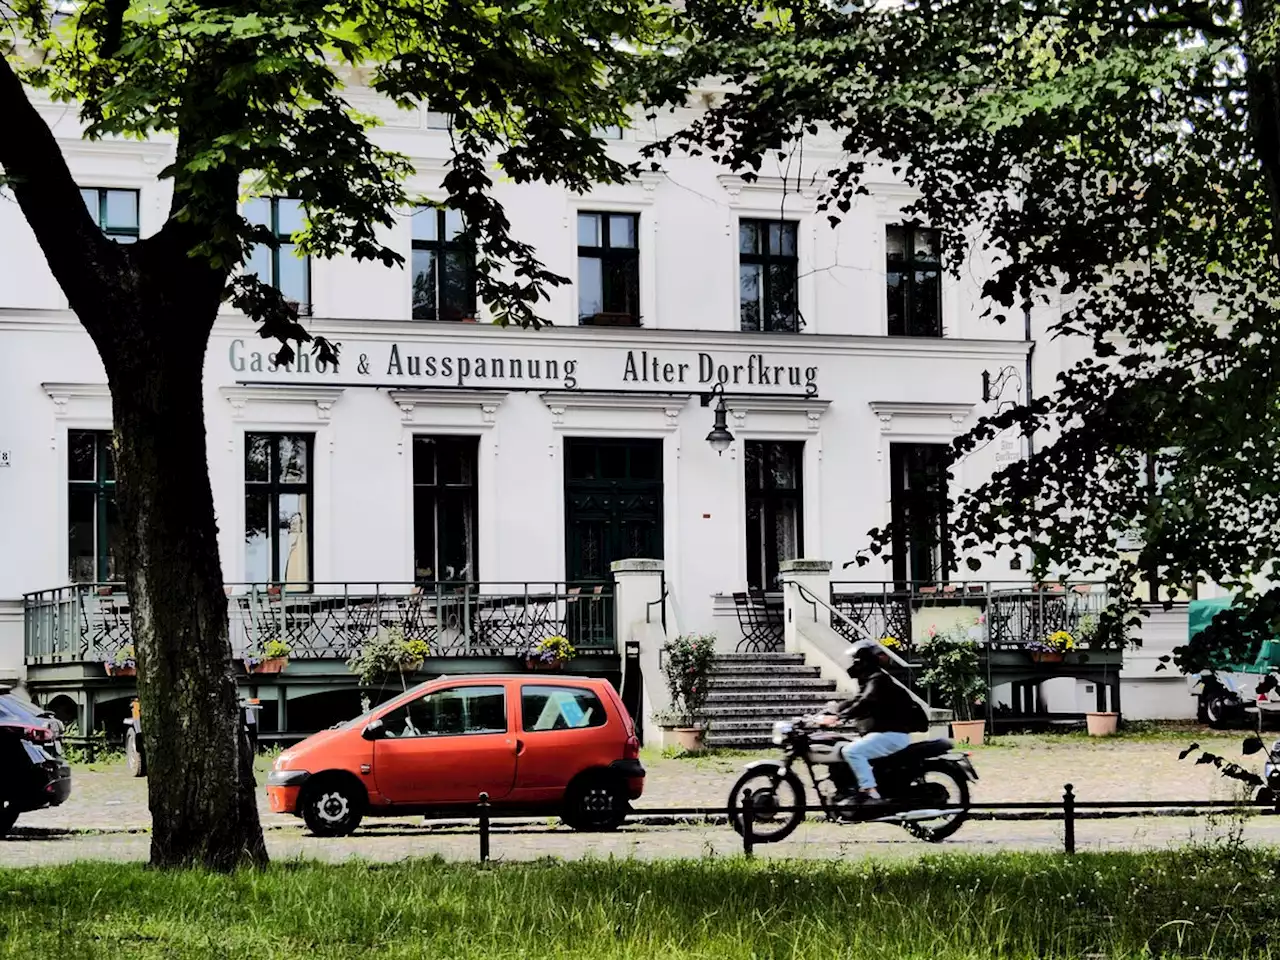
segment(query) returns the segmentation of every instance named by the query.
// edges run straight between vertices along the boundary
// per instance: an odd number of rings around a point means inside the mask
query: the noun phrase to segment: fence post
[[[1063,799],[1064,823],[1064,839],[1065,853],[1072,856],[1075,852],[1075,796],[1073,792],[1073,784],[1065,784]]]
[[[480,860],[483,864],[488,861],[490,856],[489,811],[489,795],[482,791],[479,795],[479,823],[480,845]]]
[[[748,858],[753,856],[754,799],[752,790],[748,788],[744,790],[742,797],[742,829],[744,856]]]

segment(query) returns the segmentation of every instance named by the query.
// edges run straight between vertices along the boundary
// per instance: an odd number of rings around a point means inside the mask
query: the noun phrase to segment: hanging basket
[[[277,657],[264,659],[253,665],[246,664],[246,669],[248,673],[255,674],[278,674],[283,670],[288,661],[288,657]]]
[[[103,665],[105,666],[106,674],[110,677],[132,677],[136,676],[136,666],[117,665],[108,663]]]

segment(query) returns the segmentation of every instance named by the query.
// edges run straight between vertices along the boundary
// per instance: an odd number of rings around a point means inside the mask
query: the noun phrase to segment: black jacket
[[[879,670],[860,682],[859,693],[855,698],[840,702],[835,711],[842,719],[853,721],[860,733],[885,732],[898,732],[905,733],[922,732],[928,729],[928,715],[908,691],[883,670]]]

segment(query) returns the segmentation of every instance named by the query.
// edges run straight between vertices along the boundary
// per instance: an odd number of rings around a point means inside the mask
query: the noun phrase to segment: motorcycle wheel
[[[943,760],[934,760],[924,764],[920,778],[912,784],[913,793],[925,775],[930,774],[949,782],[946,786],[947,794],[946,801],[947,805],[954,803],[958,809],[956,814],[945,818],[940,817],[935,820],[906,821],[901,825],[916,838],[929,842],[941,842],[955,833],[965,823],[970,802],[967,776],[956,763]],[[943,783],[934,783],[929,786],[943,787]]]
[[[731,789],[727,805],[729,820],[738,834],[743,835],[744,823],[741,807],[744,789],[752,789],[753,811],[751,834],[754,843],[769,843],[781,841],[791,834],[804,819],[806,800],[804,786],[796,774],[779,763],[769,763],[753,767],[744,772]],[[791,796],[778,794],[784,788]],[[779,811],[779,806],[792,809]]]

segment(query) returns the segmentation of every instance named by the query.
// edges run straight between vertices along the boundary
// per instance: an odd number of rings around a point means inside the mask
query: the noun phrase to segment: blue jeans
[[[898,732],[873,732],[865,735],[841,747],[841,754],[852,770],[859,787],[864,790],[874,789],[876,784],[870,761],[889,756],[906,748],[911,742],[910,734]]]

